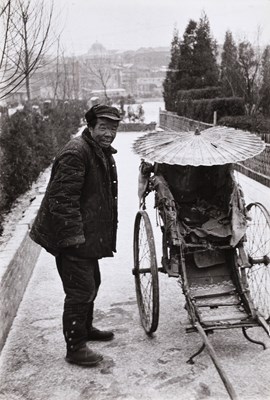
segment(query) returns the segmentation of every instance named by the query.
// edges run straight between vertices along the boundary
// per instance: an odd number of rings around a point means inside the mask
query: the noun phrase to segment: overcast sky
[[[174,26],[178,28],[181,38],[190,19],[198,21],[203,10],[207,15],[209,19],[212,36],[221,44],[223,44],[226,30],[231,30],[236,41],[246,39],[255,44],[258,30],[260,27],[260,45],[270,44],[270,0],[161,0],[54,0],[55,10],[62,15],[58,18],[57,26],[63,26],[62,41],[67,53],[76,55],[85,53],[95,41],[102,43],[106,48],[123,50],[128,49],[136,50],[141,47],[147,47],[170,46],[173,35]]]

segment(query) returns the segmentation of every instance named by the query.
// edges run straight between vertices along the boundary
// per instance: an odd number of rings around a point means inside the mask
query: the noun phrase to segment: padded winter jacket
[[[99,258],[112,256],[116,249],[117,211],[117,173],[114,159],[112,154],[117,152],[111,146],[107,149],[102,149],[92,138],[86,127],[81,136],[69,141],[56,157],[53,165],[50,179],[41,205],[30,232],[30,237],[52,254],[56,255],[63,251],[75,250],[77,256],[84,258],[94,257]]]

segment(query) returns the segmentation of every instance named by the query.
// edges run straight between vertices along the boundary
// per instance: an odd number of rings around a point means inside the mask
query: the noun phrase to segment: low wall
[[[265,185],[266,186],[270,187],[270,144],[266,143],[266,147],[264,151],[255,157],[240,163],[234,164],[235,169],[247,176]],[[198,127],[201,130],[209,128],[213,126],[213,125],[190,119],[180,116],[179,117],[176,113],[164,111],[160,111],[159,118],[159,124],[162,129],[167,130],[185,131],[194,130]],[[265,134],[261,134],[263,135],[258,135],[263,139],[265,139]]]
[[[33,242],[29,236],[29,230],[34,217],[40,204],[43,195],[38,195],[27,210],[23,217],[17,225],[15,230],[11,238],[0,253],[0,352],[3,347],[14,319],[35,265],[41,250],[41,247]]]
[[[253,158],[237,164],[235,164],[235,169],[247,176],[251,178],[268,187],[270,187],[270,144],[266,144],[265,150],[257,156]]]
[[[154,122],[147,123],[133,122],[128,123],[122,122],[120,122],[118,129],[119,132],[126,131],[124,132],[139,131],[151,131],[155,130],[156,126],[156,123]]]

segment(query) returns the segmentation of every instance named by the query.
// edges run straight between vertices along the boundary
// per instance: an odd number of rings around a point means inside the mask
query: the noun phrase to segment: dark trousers
[[[94,303],[101,281],[99,266],[97,258],[82,259],[62,253],[56,257],[57,268],[62,281],[65,294],[63,317],[63,331],[68,350],[76,350],[87,341],[88,334],[92,327]]]

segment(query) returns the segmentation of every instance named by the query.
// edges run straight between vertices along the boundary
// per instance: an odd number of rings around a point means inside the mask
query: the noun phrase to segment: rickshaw
[[[153,132],[138,138],[133,145],[134,151],[141,156],[139,184],[140,209],[136,215],[134,229],[134,264],[133,273],[135,280],[136,294],[141,323],[146,333],[150,336],[157,330],[159,318],[159,272],[178,279],[185,297],[185,307],[190,321],[185,331],[199,333],[203,342],[202,347],[187,361],[194,364],[194,358],[206,348],[220,376],[231,399],[237,399],[236,393],[219,361],[214,349],[207,336],[217,330],[241,328],[246,339],[265,347],[264,343],[250,338],[246,331],[252,327],[261,326],[269,336],[270,308],[270,214],[262,204],[256,202],[246,205],[241,187],[235,180],[233,164],[259,154],[264,148],[264,142],[255,135],[242,131],[224,127],[213,127],[200,132],[196,128],[195,132]],[[159,223],[162,234],[162,256],[158,266],[152,225],[145,204],[145,198],[150,192],[154,192],[156,209],[159,217]]]

